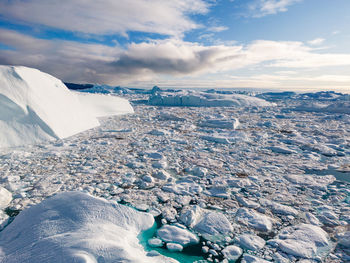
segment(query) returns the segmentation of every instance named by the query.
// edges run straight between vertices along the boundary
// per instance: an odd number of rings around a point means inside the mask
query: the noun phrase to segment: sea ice
[[[12,196],[11,192],[10,192],[5,188],[0,186],[0,209],[3,209],[7,207],[12,200]]]
[[[342,233],[338,235],[338,244],[339,244],[344,247],[346,248],[350,248],[350,231],[348,231],[343,233]]]
[[[237,222],[242,223],[240,224],[246,225],[255,229],[259,231],[268,232],[272,231],[272,226],[273,220],[267,216],[263,214],[259,213],[254,210],[245,208],[241,208],[237,211],[236,218]]]
[[[237,241],[240,246],[246,249],[254,251],[257,250],[262,249],[265,245],[265,240],[258,236],[251,234],[245,234],[238,236]]]
[[[0,261],[9,263],[22,262],[87,262],[91,263],[96,262],[164,262],[165,257],[148,257],[146,252],[140,244],[137,238],[141,231],[148,229],[154,224],[153,216],[146,213],[139,212],[131,208],[78,192],[65,192],[50,198],[21,212],[10,225],[3,230],[0,237],[0,246],[1,250]],[[174,262],[169,257],[166,261]]]
[[[206,238],[210,240],[213,239],[222,239],[226,236],[231,234],[233,230],[233,228],[231,224],[224,214],[217,212],[210,212],[204,211],[206,212],[203,212],[200,218],[193,228],[200,233]]]
[[[222,239],[226,236],[232,234],[233,228],[231,224],[224,214],[217,212],[215,212],[200,208],[198,205],[185,208],[182,212],[179,219],[182,222],[187,226],[192,228],[196,231],[200,233],[206,238],[210,240]]]
[[[225,258],[226,258],[230,261],[232,261],[234,262],[242,255],[243,251],[240,247],[233,245],[231,245],[226,247],[221,251]]]
[[[308,224],[302,224],[283,228],[274,241],[277,243],[279,248],[284,252],[291,255],[299,257],[312,259],[320,256],[324,256],[328,254],[331,248],[328,234],[322,229],[320,227]]]
[[[243,256],[242,263],[269,263],[270,261],[265,260],[255,256],[245,253]]]
[[[295,209],[289,206],[285,205],[266,199],[261,199],[260,202],[261,204],[270,208],[274,213],[278,214],[287,215],[296,216],[298,215],[298,211]]]
[[[189,231],[185,229],[172,225],[163,225],[157,232],[158,237],[164,241],[164,242],[175,243],[185,246],[193,244],[197,244],[199,242],[199,238],[196,235]]]
[[[200,127],[205,127],[221,129],[235,129],[239,126],[239,122],[238,119],[234,119],[230,121],[219,119],[208,119],[203,121],[202,121],[197,125]]]

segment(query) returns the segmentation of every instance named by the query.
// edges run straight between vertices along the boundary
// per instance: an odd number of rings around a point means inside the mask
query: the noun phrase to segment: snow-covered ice
[[[162,241],[169,243],[176,243],[181,245],[184,246],[192,244],[195,244],[199,242],[199,238],[196,235],[185,229],[177,226],[171,225],[165,225],[157,231],[157,234]]]
[[[91,128],[98,126],[99,123],[96,117],[125,113],[132,113],[133,109],[125,99],[117,99],[116,97],[90,94],[85,96],[81,94],[77,95],[72,92],[58,79],[50,75],[35,69],[24,67],[20,67],[0,66],[0,147],[9,147],[21,145],[39,143],[44,140],[57,139],[62,139]]]
[[[328,234],[324,230],[317,226],[306,224],[299,225],[288,227],[282,230],[275,241],[280,249],[285,252],[285,253],[304,258],[310,258],[310,259],[326,255],[331,250],[331,246]]]
[[[149,96],[171,97],[198,96],[206,100],[233,100],[243,94],[211,90],[206,92],[164,91],[158,88],[147,90],[104,86],[99,89],[95,84],[93,97],[97,107],[103,106],[98,115],[101,126],[66,138],[9,150],[0,148],[0,185],[10,193],[0,210],[1,229],[0,236],[10,235],[10,229],[17,227],[16,220],[40,202],[58,193],[70,191],[84,192],[108,201],[118,213],[119,206],[139,214],[132,207],[139,211],[147,212],[155,224],[146,231],[131,230],[134,255],[140,253],[151,262],[162,258],[158,255],[171,257],[181,262],[194,262],[202,260],[213,262],[234,262],[236,257],[243,262],[325,262],[336,263],[349,261],[348,235],[350,219],[350,194],[348,168],[350,164],[350,122],[347,113],[299,111],[293,110],[303,102],[316,102],[323,107],[348,101],[348,96],[333,93],[307,94],[259,94],[245,93],[243,98],[253,100],[260,97],[271,106],[243,103],[225,107],[206,107],[206,102],[199,107],[149,106]],[[116,94],[131,102],[134,109],[134,114],[109,116],[113,111],[112,102]],[[169,238],[162,240],[159,234],[165,229]],[[104,98],[110,99],[111,103],[103,104]],[[79,99],[81,94],[74,92],[75,97]],[[127,204],[128,209],[116,203]],[[15,240],[8,247],[15,247]],[[124,240],[126,234],[117,237]],[[106,90],[105,95],[96,94]],[[120,245],[131,244],[123,241]]]
[[[272,230],[272,228],[273,220],[267,216],[256,211],[251,209],[244,208],[240,208],[237,213],[236,216],[236,220],[241,223],[248,226],[253,228],[259,231],[268,232]]]
[[[203,92],[187,91],[182,91],[175,93],[156,93],[149,97],[148,104],[152,105],[163,106],[183,106],[192,107],[230,107],[234,106],[241,107],[250,107],[254,106],[263,107],[269,107],[275,105],[259,98],[240,94],[236,94],[226,95]]]
[[[137,235],[141,232],[153,226],[154,220],[150,214],[138,212],[131,208],[78,192],[66,192],[50,198],[37,205],[23,211],[14,220],[0,235],[1,262],[97,262],[161,262],[168,261],[163,257],[148,257],[146,252],[138,242]]]
[[[229,261],[233,261],[234,262],[243,254],[243,250],[239,247],[232,245],[225,247],[222,251],[222,253]]]
[[[265,246],[265,240],[258,236],[250,234],[244,234],[237,237],[237,241],[240,245],[242,247],[245,249],[251,250],[253,251],[261,249]]]
[[[5,188],[0,186],[0,208],[2,208],[2,209],[7,207],[12,200],[12,196],[11,192],[10,192]]]

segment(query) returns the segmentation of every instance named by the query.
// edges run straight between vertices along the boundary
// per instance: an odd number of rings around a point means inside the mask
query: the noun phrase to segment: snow
[[[104,97],[103,100],[101,95],[85,96],[77,95],[66,88],[66,87],[59,79],[35,69],[24,67],[0,66],[0,147],[10,147],[28,144],[35,144],[45,140],[60,139],[68,137],[99,125],[97,118],[102,115],[133,112],[129,103],[123,99],[110,98]],[[121,107],[111,105],[119,105],[115,103],[120,103]]]
[[[148,245],[152,247],[162,247],[163,245],[163,243],[161,239],[155,238],[150,239],[148,241]]]
[[[195,225],[194,224],[194,229],[203,235],[208,239],[222,239],[222,236],[225,236],[230,234],[233,230],[233,228],[226,216],[221,213],[215,212],[204,212],[201,217]]]
[[[268,232],[272,230],[272,226],[273,220],[267,216],[257,212],[255,210],[244,208],[240,208],[237,212],[236,216],[236,220],[240,223],[246,225],[255,229],[259,231]]]
[[[347,231],[347,232],[339,234],[339,239],[338,243],[342,246],[347,247],[345,248],[350,248],[350,231]]]
[[[192,228],[196,231],[202,234],[207,240],[223,239],[223,237],[230,234],[233,230],[233,228],[226,216],[221,213],[210,211],[203,209],[198,206],[193,206],[186,209],[181,213],[179,220],[187,226]]]
[[[1,233],[0,240],[1,255],[0,262],[51,262],[55,261],[68,262],[120,262],[124,261],[131,262],[165,262],[163,257],[148,257],[136,237],[141,232],[153,226],[154,220],[150,214],[138,212],[131,208],[78,192],[65,192],[57,195],[46,200],[39,204],[21,212],[9,226]]]
[[[243,254],[243,250],[241,248],[234,245],[231,245],[226,247],[221,251],[225,258],[226,258],[230,261],[236,262],[235,261]]]
[[[3,187],[0,186],[0,209],[6,208],[12,200],[12,195],[8,190]]]
[[[95,94],[89,94],[85,93],[75,92],[75,95],[78,96],[80,103],[88,109],[91,115],[97,117],[95,118],[117,115],[130,114],[134,113],[134,111],[128,100],[115,96],[111,95]]]
[[[164,226],[160,228],[157,232],[158,237],[165,242],[170,243],[176,243],[185,246],[192,244],[196,244],[199,242],[199,238],[194,234],[187,230],[173,225],[164,225]]]
[[[312,259],[313,258],[326,255],[330,251],[331,247],[328,234],[320,227],[308,224],[302,224],[294,226],[286,227],[280,232],[275,241],[283,252],[299,257]]]
[[[112,203],[121,202],[140,211],[148,211],[160,222],[138,236],[134,244],[142,244],[135,251],[148,251],[142,256],[159,258],[159,253],[182,262],[193,262],[203,260],[214,262],[228,262],[228,252],[234,257],[246,253],[238,259],[244,262],[348,262],[348,233],[350,218],[350,204],[348,174],[346,170],[350,163],[350,123],[346,114],[340,113],[292,111],[292,108],[304,101],[314,100],[325,106],[345,100],[345,96],[317,96],[313,100],[311,94],[304,97],[298,94],[270,99],[278,105],[274,107],[159,107],[147,105],[146,98],[153,93],[159,93],[163,96],[181,94],[183,92],[135,90],[128,89],[123,98],[133,101],[135,113],[99,119],[102,128],[88,130],[64,139],[21,148],[0,150],[0,185],[12,194],[12,199],[0,212],[1,229],[8,229],[17,219],[16,213],[34,205],[58,192],[71,191],[83,191]],[[157,236],[158,226],[172,226],[186,233],[178,238],[184,238],[189,232],[201,239],[200,243],[184,246],[174,241],[165,242]],[[301,232],[300,224],[306,224],[323,228],[330,238],[328,246],[323,246],[322,236],[308,241],[304,236],[315,235],[309,227]],[[299,253],[298,243],[307,251],[318,251],[309,258],[293,255]],[[228,143],[217,143],[206,140],[203,136],[222,138]],[[280,147],[293,151],[290,155],[278,150],[272,152],[270,147]],[[97,100],[112,97],[116,94],[111,87],[109,96],[101,95]],[[230,96],[235,93],[221,93],[213,91],[213,96]],[[124,232],[118,244],[122,247],[126,244]],[[239,129],[232,129],[232,124],[239,117]],[[214,125],[206,120],[221,121]],[[137,236],[138,231],[131,230],[133,237]],[[27,227],[31,225],[31,220],[26,220]],[[255,250],[247,250],[248,245]]]
[[[245,253],[243,256],[243,258],[241,262],[244,263],[269,263],[270,261],[265,260],[249,254]]]
[[[239,126],[239,122],[238,119],[234,119],[231,121],[224,120],[220,119],[209,119],[203,121],[198,124],[199,127],[220,128],[218,129],[235,129]]]
[[[288,154],[292,154],[297,152],[295,151],[283,146],[272,146],[268,148],[270,149],[270,150],[276,153]]]
[[[295,108],[293,109],[297,111],[316,112],[335,113],[337,113],[350,114],[350,101],[338,101],[330,104],[322,103],[304,103]]]
[[[295,209],[289,206],[283,205],[279,203],[265,199],[261,199],[260,202],[261,204],[270,208],[274,213],[278,214],[287,215],[296,216],[298,215],[298,211]]]
[[[183,246],[179,244],[175,243],[167,243],[166,246],[169,251],[174,252],[181,252],[183,250]]]
[[[313,188],[323,188],[329,184],[333,183],[335,181],[335,177],[333,175],[317,176],[304,174],[306,175],[294,174],[289,174],[285,176],[287,180],[293,183],[302,185],[307,186]]]
[[[84,130],[92,128],[98,125],[98,121],[93,116],[85,115],[85,108],[81,106],[77,97],[72,94],[64,85],[61,81],[49,75],[34,69],[23,67],[16,67],[0,66],[0,105],[1,109],[0,130],[0,147],[7,147],[30,143],[36,143],[43,139],[67,137]]]
[[[253,251],[261,249],[265,246],[265,240],[258,236],[251,234],[242,234],[244,235],[240,235],[237,239],[238,244],[239,244],[245,249],[251,250]]]
[[[149,105],[164,106],[170,106],[193,107],[234,107],[269,107],[275,105],[262,99],[255,97],[239,94],[233,94],[227,95],[207,93],[203,92],[191,91],[181,91],[176,93],[168,93],[164,92],[160,93],[156,93],[150,96],[148,102]]]

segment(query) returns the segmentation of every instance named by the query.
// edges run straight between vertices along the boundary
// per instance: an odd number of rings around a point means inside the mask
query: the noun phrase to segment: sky
[[[254,88],[304,91],[331,90],[350,93],[350,0],[131,0],[0,0],[0,64],[30,66],[51,74],[67,82],[84,83],[95,83],[136,87],[151,87],[155,85],[166,88]]]

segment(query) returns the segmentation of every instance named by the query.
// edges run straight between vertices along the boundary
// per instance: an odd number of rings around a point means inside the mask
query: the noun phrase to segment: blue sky
[[[350,1],[346,0],[176,0],[169,1],[159,0],[51,0],[0,0],[0,64],[23,65],[34,67],[58,77],[65,81],[101,83],[139,87],[149,87],[156,84],[162,87],[241,88],[259,88],[291,90],[336,90],[350,93],[350,8]]]

